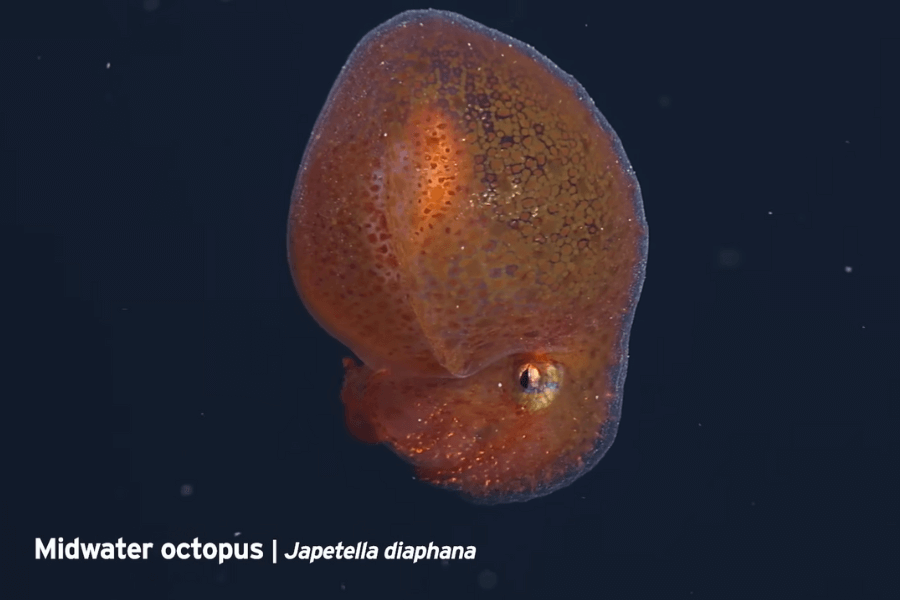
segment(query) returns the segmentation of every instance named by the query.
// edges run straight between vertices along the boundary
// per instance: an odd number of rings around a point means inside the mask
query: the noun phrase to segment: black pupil
[[[530,381],[529,374],[528,370],[526,368],[521,374],[519,382],[523,389],[528,389]]]

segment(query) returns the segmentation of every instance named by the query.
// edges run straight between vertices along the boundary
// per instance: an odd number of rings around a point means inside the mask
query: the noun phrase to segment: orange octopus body
[[[343,398],[351,431],[366,441],[383,442],[414,465],[421,478],[480,502],[516,501],[544,495],[569,483],[595,465],[612,443],[619,420],[630,326],[643,281],[647,250],[647,231],[638,184],[615,134],[580,85],[527,45],[455,14],[431,10],[405,12],[371,32],[358,44],[334,85],[309,141],[293,192],[288,231],[289,259],[296,287],[311,314],[364,363],[347,360]]]

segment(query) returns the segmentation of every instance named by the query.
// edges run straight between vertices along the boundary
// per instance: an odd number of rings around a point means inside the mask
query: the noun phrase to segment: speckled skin
[[[648,236],[638,184],[614,133],[578,83],[527,45],[452,13],[411,10],[378,27],[359,43],[342,71],[317,122],[298,174],[289,215],[289,255],[294,281],[307,308],[329,332],[353,350],[365,366],[348,361],[343,396],[351,429],[363,440],[385,442],[416,466],[419,476],[481,502],[524,500],[556,490],[593,467],[612,442],[619,419],[629,330],[643,279]],[[535,412],[522,407],[518,383],[523,363],[542,361],[560,366],[564,379],[551,405]]]

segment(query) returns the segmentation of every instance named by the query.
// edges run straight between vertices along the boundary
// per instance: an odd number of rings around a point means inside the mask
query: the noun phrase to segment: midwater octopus
[[[522,501],[558,490],[591,469],[612,445],[620,417],[630,329],[644,278],[649,237],[638,183],[618,138],[580,84],[528,45],[456,14],[426,10],[404,12],[370,32],[355,48],[334,85],[308,142],[292,195],[288,227],[288,257],[295,285],[308,310],[328,332],[351,349],[362,364],[348,357],[342,394],[348,427],[361,440],[386,444],[414,466],[419,478],[482,503]]]

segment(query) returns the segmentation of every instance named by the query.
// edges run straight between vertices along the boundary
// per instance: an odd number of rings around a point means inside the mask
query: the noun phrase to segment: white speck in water
[[[846,266],[845,265],[844,270],[846,273],[851,273],[853,269],[852,266]]]
[[[234,537],[238,537],[242,534],[241,533],[240,531],[236,531],[235,533],[234,531]]]
[[[181,486],[180,491],[180,495],[183,497],[189,497],[193,495],[194,490],[192,485],[186,483]]]

